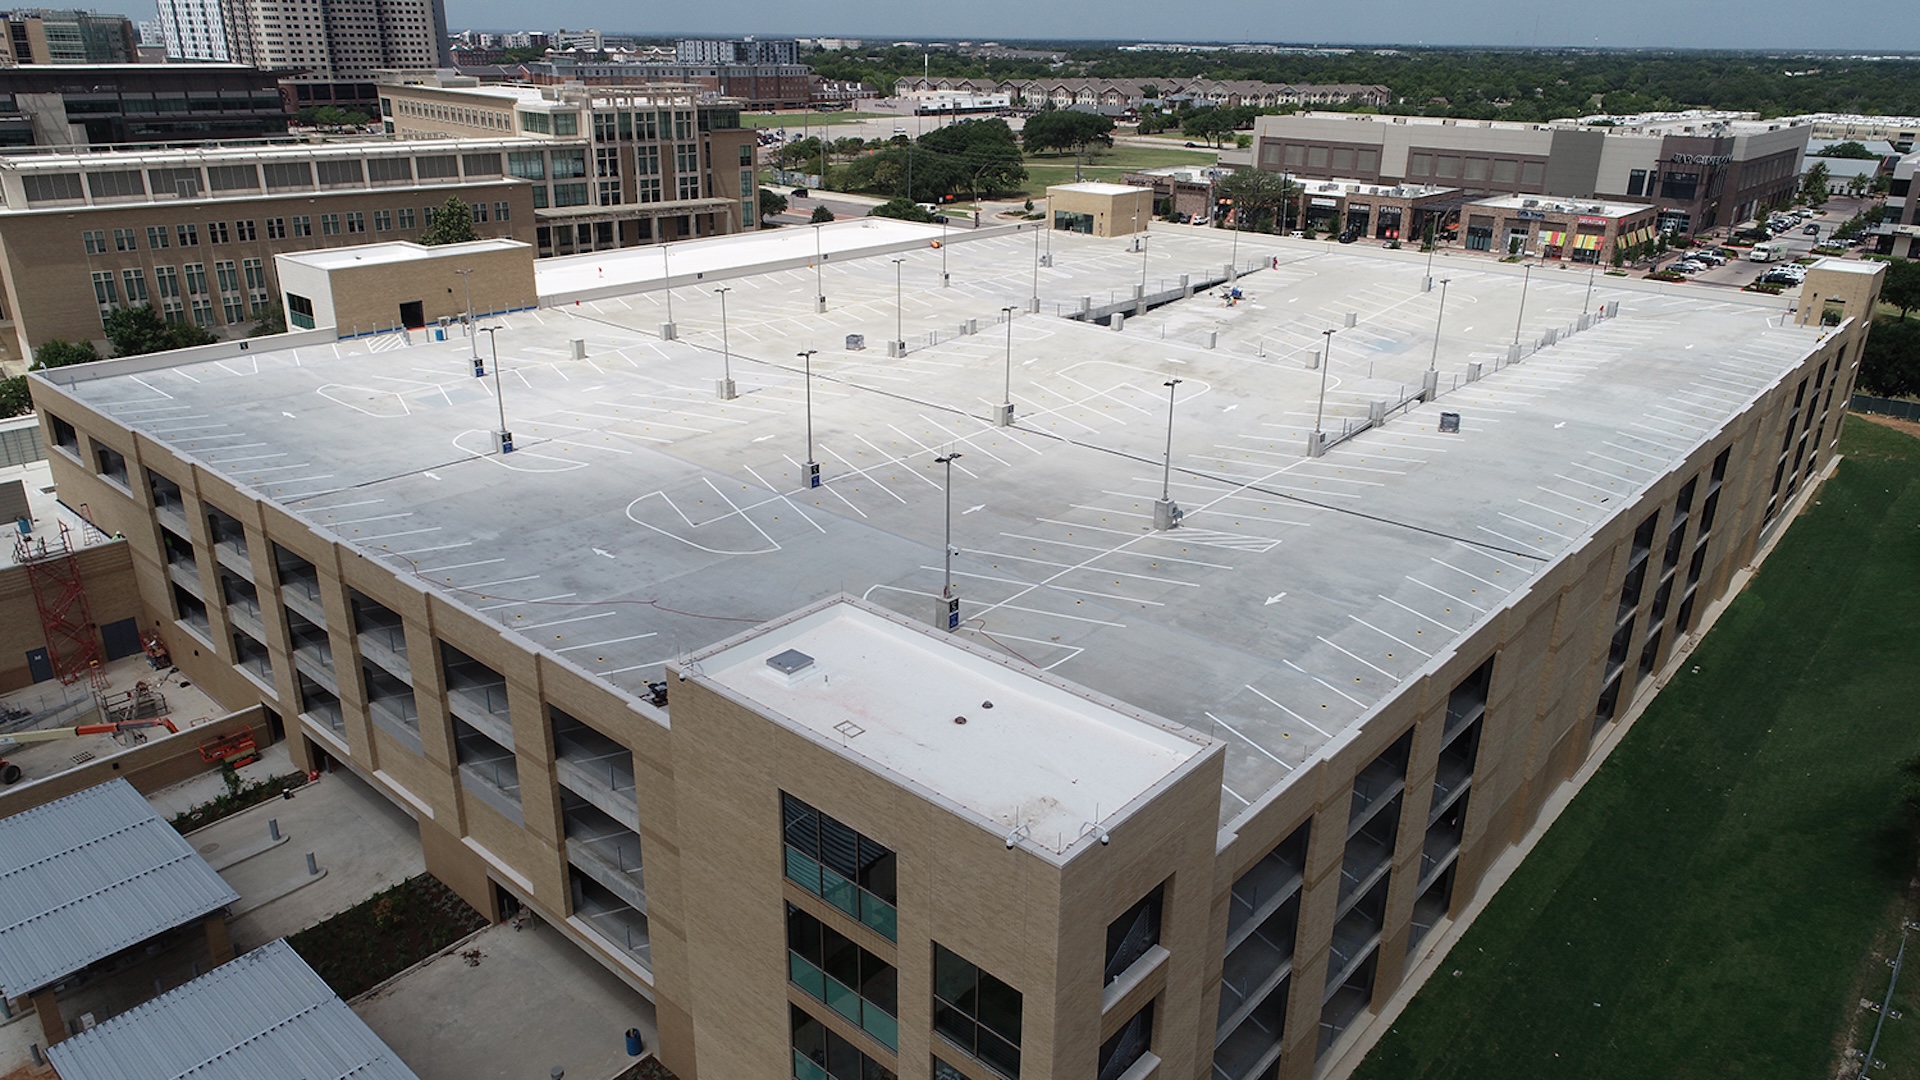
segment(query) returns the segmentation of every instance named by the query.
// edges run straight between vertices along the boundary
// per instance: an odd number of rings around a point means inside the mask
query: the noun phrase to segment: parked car
[[[807,198],[809,195],[809,189],[802,187],[796,187],[791,190],[790,195],[793,198]]]
[[[1354,228],[1349,228],[1341,233],[1338,238],[1338,241],[1343,244],[1350,244],[1356,242],[1361,236],[1361,230]]]
[[[1667,271],[1687,275],[1694,275],[1705,271],[1708,267],[1704,264],[1685,260],[1676,262],[1665,268]]]
[[[1710,266],[1718,266],[1723,264],[1727,261],[1726,257],[1716,252],[1702,250],[1689,252],[1685,255],[1688,260],[1703,263]]]
[[[1802,231],[1804,235],[1811,236],[1818,236],[1821,230],[1819,224],[1815,223],[1806,225]]]

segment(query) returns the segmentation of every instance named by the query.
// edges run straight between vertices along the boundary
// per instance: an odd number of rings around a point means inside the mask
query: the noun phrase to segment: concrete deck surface
[[[141,653],[101,665],[108,687],[105,693],[111,696],[132,690],[138,682],[145,682],[165,697],[169,716],[181,732],[169,737],[164,728],[143,729],[125,736],[84,735],[0,750],[0,756],[22,768],[24,782],[63,772],[84,761],[105,757],[132,745],[140,733],[149,738],[176,737],[198,742],[209,736],[196,728],[230,712],[180,673],[155,672]],[[92,705],[93,689],[85,678],[68,687],[53,679],[11,692],[0,699],[5,704],[45,718],[21,730],[67,727],[100,722],[99,710]],[[0,746],[6,742],[6,733],[0,730]]]
[[[815,271],[792,268],[730,279],[726,325],[712,288],[674,290],[679,341],[659,341],[665,293],[642,292],[502,318],[499,383],[519,451],[495,456],[496,378],[471,378],[464,341],[408,345],[389,336],[124,375],[81,372],[74,393],[584,671],[635,694],[672,658],[841,590],[930,621],[939,591],[946,493],[936,455],[958,449],[951,495],[964,635],[1227,742],[1223,823],[1281,784],[1700,443],[1817,345],[1819,329],[1782,326],[1783,300],[1667,285],[1442,255],[1433,262],[1447,289],[1423,290],[1426,256],[1157,224],[1146,246],[1035,230],[821,267],[828,312],[814,314]],[[1242,303],[1196,294],[1107,330],[1050,313],[1222,271],[1229,260],[1270,266],[1241,278]],[[1414,391],[1432,362],[1443,393],[1316,459],[1304,453],[1316,420],[1334,435]],[[1530,343],[1611,300],[1621,315],[1506,367],[1514,337]],[[1164,485],[1187,513],[1179,530],[1153,532],[1150,513]],[[1010,384],[1017,425],[998,429],[987,418]],[[882,344],[899,331],[912,351],[890,361]],[[741,396],[714,399],[726,363]],[[1436,431],[1441,410],[1462,415],[1458,435]],[[1326,377],[1311,365],[1334,329]],[[1172,390],[1172,476],[1163,474]],[[826,483],[805,486],[809,452]],[[570,360],[571,338],[587,340],[587,359]]]
[[[553,929],[536,919],[521,931],[509,923],[496,924],[458,947],[351,1003],[356,1013],[424,1080],[545,1080],[556,1065],[564,1069],[566,1080],[608,1080],[633,1063],[625,1051],[624,1031],[639,1026],[649,1050],[658,1043],[653,1006]],[[478,964],[470,964],[459,953],[479,950]]]

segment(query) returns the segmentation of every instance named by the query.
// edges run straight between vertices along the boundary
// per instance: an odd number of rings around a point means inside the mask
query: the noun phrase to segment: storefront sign
[[[1708,166],[1722,166],[1730,164],[1732,159],[1730,155],[1675,154],[1670,160],[1672,164]]]
[[[1603,217],[1583,215],[1578,217],[1578,223],[1584,225],[1604,226],[1609,224],[1610,219]]]
[[[1312,206],[1325,207],[1333,207],[1337,206],[1337,201],[1333,199],[1319,197],[1315,197],[1310,200]]]
[[[1521,220],[1534,221],[1542,221],[1546,219],[1546,215],[1542,211],[1522,209],[1516,212],[1516,217]]]

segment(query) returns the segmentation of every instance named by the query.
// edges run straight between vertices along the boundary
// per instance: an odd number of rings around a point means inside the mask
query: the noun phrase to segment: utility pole
[[[1322,425],[1324,398],[1330,366],[1330,353],[1332,336],[1338,331],[1334,327],[1323,331],[1325,342],[1324,350],[1320,359],[1322,376],[1317,404],[1314,430],[1310,438],[1308,453],[1310,457],[1318,457],[1324,455],[1325,447]]]
[[[1447,288],[1451,278],[1440,280],[1441,292],[1436,319],[1435,333],[1428,372],[1424,375],[1423,390],[1423,401],[1432,402],[1437,396],[1437,354],[1440,341],[1441,331]]]
[[[489,334],[495,386],[495,395],[499,411],[499,424],[495,439],[497,451],[503,455],[514,451],[514,447],[511,434],[506,425],[497,351],[497,326],[481,328]]]
[[[476,377],[483,374],[481,359],[477,351],[477,335],[470,289],[470,277],[473,268],[455,269],[455,273],[462,277],[467,317],[466,322],[466,332],[470,342],[470,357],[473,362]]]
[[[660,327],[660,336],[663,341],[677,339],[677,329],[673,317],[671,277],[669,247],[663,242],[660,247],[663,260],[663,271],[665,286],[666,321]]]
[[[903,324],[903,302],[901,284],[902,264],[907,260],[901,256],[891,260],[896,270],[896,336],[889,350],[889,356],[899,357],[905,355]]]
[[[1013,330],[1013,314],[1015,310],[1012,306],[1006,306],[1001,309],[1007,326],[1005,378],[1003,393],[1003,403],[995,409],[995,426],[1006,427],[1012,424],[1014,407],[1011,398],[1010,389],[1011,367],[1011,349]]]

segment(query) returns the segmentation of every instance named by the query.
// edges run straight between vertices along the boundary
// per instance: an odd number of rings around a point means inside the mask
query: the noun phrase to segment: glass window
[[[296,216],[291,219],[292,227],[292,235],[296,237],[309,237],[313,236],[310,216]]]
[[[1135,1063],[1150,1050],[1153,1025],[1153,1002],[1149,1001],[1117,1032],[1101,1046],[1096,1077],[1100,1080],[1117,1080]]]
[[[106,235],[104,230],[82,230],[83,244],[86,255],[92,255],[105,254],[107,250],[106,243]]]
[[[531,180],[543,180],[546,176],[544,151],[515,151],[508,154],[508,174],[514,177]]]
[[[76,201],[84,198],[80,175],[76,173],[59,173],[55,174],[30,174],[22,177],[24,192],[30,204],[55,201]]]
[[[208,226],[208,244],[223,244],[229,242],[230,238],[229,230],[226,222],[210,222]]]
[[[364,175],[360,159],[355,158],[322,160],[316,163],[318,178],[321,185],[359,185],[364,183]]]
[[[322,233],[325,236],[337,235],[340,231],[340,215],[335,213],[320,214]]]
[[[115,228],[113,232],[115,250],[119,252],[131,252],[137,250],[136,230],[132,228]]]
[[[498,175],[502,174],[501,155],[497,153],[477,153],[463,155],[464,172],[469,176]]]
[[[94,271],[91,276],[97,303],[103,307],[111,307],[118,303],[117,290],[112,271]]]
[[[890,940],[896,939],[896,856],[889,849],[792,796],[782,793],[782,815],[786,852],[786,876]]]
[[[128,303],[135,305],[147,303],[149,299],[148,291],[143,272],[140,268],[129,268],[122,271],[122,279]]]
[[[416,227],[416,215],[414,210],[410,208],[400,208],[396,213],[398,227],[402,229],[411,229]]]
[[[137,169],[126,171],[98,172],[88,174],[88,184],[94,198],[138,197],[146,193],[142,175]]]
[[[267,189],[271,190],[313,186],[312,171],[309,162],[266,163],[263,167]]]
[[[147,226],[147,233],[148,245],[150,249],[163,249],[171,246],[170,234],[164,226]]]
[[[569,136],[579,134],[579,119],[576,113],[557,113],[552,116],[553,124],[553,133],[558,136]]]
[[[499,201],[494,203],[494,217],[496,221],[505,222],[509,220],[510,207],[510,203],[505,201]]]
[[[1018,1080],[1022,1003],[1021,993],[938,943],[934,944],[933,1006],[935,1031],[955,1046],[973,1056],[1000,1075]]]
[[[429,156],[417,158],[415,164],[416,173],[421,179],[444,178],[451,178],[459,176],[459,159],[453,155]]]
[[[374,228],[376,232],[382,232],[391,231],[393,224],[391,211],[385,210],[376,210],[374,214]]]
[[[176,226],[176,234],[181,247],[190,247],[198,245],[198,225],[183,224]]]
[[[790,1006],[790,1034],[793,1053],[793,1076],[799,1080],[897,1080],[896,1074],[871,1058],[798,1006]]]
[[[1145,897],[1109,925],[1107,932],[1106,947],[1105,981],[1111,983],[1142,957],[1151,946],[1158,945],[1164,889],[1163,885],[1156,887]]]
[[[799,907],[788,903],[787,912],[790,981],[890,1048],[898,1049],[897,974],[893,967]]]

